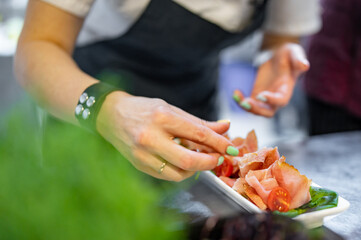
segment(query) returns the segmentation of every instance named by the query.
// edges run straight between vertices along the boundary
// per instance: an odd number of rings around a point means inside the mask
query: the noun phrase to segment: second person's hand
[[[309,69],[309,63],[301,46],[297,44],[284,44],[284,45],[275,50],[272,58],[259,67],[252,92],[250,97],[245,98],[242,92],[237,89],[234,93],[234,98],[242,108],[249,112],[267,117],[272,117],[278,109],[287,105],[291,98],[296,81],[300,74],[301,74]]]

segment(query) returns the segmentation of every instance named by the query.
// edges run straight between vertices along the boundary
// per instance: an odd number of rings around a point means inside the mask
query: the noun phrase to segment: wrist
[[[287,44],[299,44],[300,42],[300,37],[298,36],[294,36],[278,34],[269,32],[265,32],[263,36],[263,39],[261,47],[262,50],[275,49],[279,48],[284,45]]]
[[[99,111],[96,121],[96,130],[102,135],[106,132],[108,128],[112,128],[111,127],[109,123],[112,119],[118,119],[118,120],[122,117],[119,115],[121,108],[122,110],[122,99],[129,97],[131,95],[123,91],[117,90],[119,91],[114,91],[107,95]]]
[[[99,82],[99,83],[94,84],[84,90],[80,97],[74,113],[76,118],[80,124],[82,126],[91,131],[96,132],[96,122],[98,114],[107,96],[113,92],[119,90],[119,89],[111,85],[104,83]]]

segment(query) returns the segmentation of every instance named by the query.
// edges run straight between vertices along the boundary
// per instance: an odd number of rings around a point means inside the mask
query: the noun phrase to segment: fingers
[[[307,63],[302,60],[296,59],[292,59],[292,67],[293,73],[296,78],[301,74],[309,70],[310,65],[306,59]]]
[[[235,151],[235,150],[230,141],[222,135],[217,133],[210,128],[208,123],[195,117],[185,117],[181,115],[174,111],[169,111],[165,108],[161,108],[154,116],[153,120],[156,125],[167,132],[170,136],[182,138],[207,146],[224,155],[227,151],[229,152]],[[224,123],[220,122],[215,124],[217,124],[229,127],[229,122]],[[142,134],[148,142],[149,140],[146,134]],[[139,142],[143,142],[142,140]]]
[[[178,116],[174,116],[174,119],[169,119],[169,124],[165,123],[162,125],[163,129],[168,132],[167,134],[163,132],[158,132],[154,130],[143,132],[136,142],[138,148],[142,148],[145,149],[153,154],[157,155],[170,162],[174,165],[182,169],[191,171],[206,170],[213,169],[218,163],[219,154],[209,154],[192,151],[176,143],[172,140],[174,136],[179,137],[183,137],[188,136],[189,126],[195,127],[193,124],[185,123],[189,125],[180,127]],[[203,139],[197,139],[203,141],[202,145],[207,145],[211,137],[206,134],[215,134],[220,141],[226,141],[222,145],[229,146],[233,144],[223,136],[216,134],[211,130],[203,126],[197,126],[206,133],[201,133],[206,137]],[[222,155],[226,152],[235,156],[238,155],[238,150],[232,146],[222,150]],[[212,147],[216,152],[219,147],[220,143],[215,143]],[[181,134],[176,134],[170,130],[175,129],[181,129]],[[183,120],[182,125],[183,123],[190,120]],[[193,130],[198,132],[200,130]],[[178,130],[174,131],[177,133]]]
[[[217,166],[220,154],[238,155],[238,151],[227,138],[217,133],[208,127],[206,122],[190,116],[186,117],[180,115],[168,108],[163,107],[157,109],[152,118],[152,126],[143,129],[137,133],[134,142],[138,148],[144,149],[152,155],[160,156],[172,165],[179,174],[179,169],[190,171],[210,170]],[[217,152],[208,154],[192,151],[184,147],[179,145],[173,141],[173,137],[181,138],[207,146]],[[137,158],[146,160],[144,156],[138,153]],[[227,121],[226,123],[218,123],[221,125],[226,125],[226,128],[230,127]],[[150,172],[146,168],[141,170]]]
[[[169,140],[163,141],[161,140],[157,142],[153,142],[152,146],[148,146],[148,150],[157,155],[158,155],[175,166],[181,169],[189,171],[195,171],[208,170],[212,169],[216,167],[218,163],[218,159],[221,155],[217,153],[210,153],[212,154],[198,152],[190,150]]]
[[[274,115],[277,108],[277,107],[273,105],[276,105],[285,100],[283,100],[283,95],[281,96],[277,96],[281,94],[277,93],[268,92],[263,97],[263,95],[256,99],[250,98],[245,98],[243,93],[239,90],[235,90],[233,94],[233,98],[244,110],[254,114],[263,116],[267,117],[271,117]],[[262,94],[267,92],[266,91],[265,90]],[[271,99],[271,101],[268,100]]]
[[[186,147],[186,148],[194,151],[206,153],[210,153],[214,152],[214,150],[206,146],[199,144],[193,142],[186,139],[181,138],[180,140],[180,144]]]
[[[237,89],[235,91],[234,89],[233,96],[233,100],[239,104],[243,101],[245,97],[244,96],[243,92]]]
[[[186,171],[175,166],[168,162],[157,157],[153,155],[148,152],[138,148],[133,153],[136,160],[133,164],[137,169],[154,177],[157,178],[170,181],[174,181],[178,182],[190,177],[196,172]],[[163,167],[163,162],[165,164]]]
[[[287,105],[290,100],[291,99],[294,87],[294,83],[291,81],[284,81],[284,83],[279,86],[276,91],[263,91],[256,96],[255,99],[261,102],[266,103],[273,106],[274,107],[283,107]]]
[[[239,104],[243,109],[254,114],[266,117],[273,117],[276,112],[279,108],[284,107],[290,101],[292,90],[284,90],[286,91],[272,92],[268,91],[264,91],[261,93],[257,95],[256,99],[252,98],[246,98],[242,100]]]
[[[277,106],[262,102],[256,100],[252,98],[247,98],[242,101],[241,105],[245,110],[254,114],[259,115],[266,117],[273,117],[278,108]]]
[[[216,122],[212,122],[201,120],[199,123],[209,128],[215,132],[221,135],[226,133],[229,130],[230,126],[230,120],[226,120],[220,120]]]
[[[274,92],[264,91],[258,95],[256,99],[261,102],[268,105],[276,107],[283,107],[289,102],[290,98],[291,97],[287,94],[279,92]]]
[[[208,127],[206,125],[204,122],[197,123],[174,115],[171,118],[169,124],[164,124],[163,127],[167,132],[173,136],[187,139],[188,140],[205,145],[213,149],[222,154],[226,154],[229,147],[234,145],[230,141],[223,136],[215,132]]]
[[[305,53],[302,47],[297,44],[290,44],[289,48],[291,61],[293,70],[296,77],[302,73],[308,70],[310,65]]]

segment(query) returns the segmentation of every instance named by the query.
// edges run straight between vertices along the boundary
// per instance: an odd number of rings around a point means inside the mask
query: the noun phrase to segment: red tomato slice
[[[219,166],[214,169],[214,173],[219,177],[221,176],[228,177],[232,174],[233,170],[233,165],[231,160],[225,157],[224,162]]]
[[[289,206],[291,201],[291,198],[289,192],[285,189],[281,187],[276,187],[269,194],[267,203],[268,207],[271,211],[275,211],[276,210],[282,212],[286,212],[289,210]]]

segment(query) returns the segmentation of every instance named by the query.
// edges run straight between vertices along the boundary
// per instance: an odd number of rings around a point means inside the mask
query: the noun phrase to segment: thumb
[[[303,49],[300,45],[296,44],[292,44],[290,47],[290,55],[292,67],[292,70],[294,74],[296,77],[298,76],[309,69],[310,64]]]

